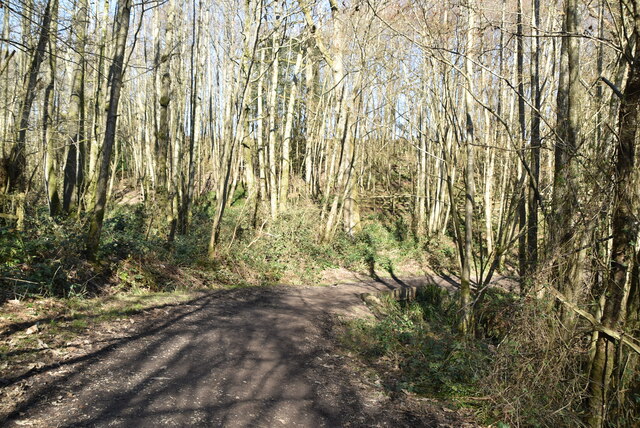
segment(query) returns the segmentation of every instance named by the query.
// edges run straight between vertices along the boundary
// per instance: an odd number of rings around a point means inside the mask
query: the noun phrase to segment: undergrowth
[[[223,220],[222,228],[232,233],[223,234],[217,257],[213,260],[208,259],[204,250],[197,254],[190,254],[188,258],[198,257],[201,264],[214,271],[217,281],[228,284],[264,285],[283,283],[298,285],[318,283],[324,269],[341,267],[353,271],[376,275],[394,275],[396,268],[406,261],[420,258],[420,249],[415,241],[406,236],[399,240],[395,227],[382,224],[376,216],[364,218],[362,230],[351,236],[339,230],[330,242],[321,243],[319,237],[320,229],[318,220],[321,216],[320,209],[311,202],[302,202],[280,214],[275,221],[265,222],[254,230],[251,226],[251,216],[244,204],[244,200],[231,207]],[[200,223],[201,233],[209,234],[210,223],[205,221]]]
[[[92,324],[83,304],[96,305],[93,297],[177,295],[183,290],[211,287],[263,286],[274,284],[317,284],[327,268],[343,268],[376,277],[406,275],[402,267],[411,264],[440,271],[455,271],[457,264],[454,245],[445,236],[427,241],[412,235],[406,220],[364,213],[360,231],[353,236],[338,231],[329,243],[319,243],[321,211],[313,202],[301,200],[273,221],[253,220],[251,205],[243,197],[236,197],[223,216],[221,239],[215,259],[208,256],[207,250],[215,204],[212,194],[194,204],[188,233],[177,236],[171,246],[167,242],[168,226],[161,210],[139,205],[115,205],[105,220],[98,262],[90,263],[84,257],[86,218],[50,218],[45,207],[30,207],[23,232],[0,223],[0,303],[11,299],[52,302],[72,312],[64,330],[86,330]],[[585,392],[584,365],[588,359],[585,338],[590,328],[569,337],[545,301],[522,300],[498,289],[489,289],[481,303],[475,307],[476,337],[461,340],[453,328],[458,316],[457,298],[437,286],[421,288],[415,301],[406,304],[384,299],[378,320],[364,319],[347,322],[342,337],[345,346],[381,375],[384,387],[393,394],[402,391],[428,397],[433,397],[473,408],[481,421],[496,426],[578,426]],[[632,426],[638,411],[629,411],[623,402],[619,426]],[[99,320],[112,315],[108,311],[92,315]],[[136,310],[141,303],[136,300],[130,307]],[[47,328],[57,334],[55,322]],[[113,316],[125,315],[119,307]]]
[[[486,373],[490,354],[485,343],[461,341],[451,327],[458,311],[455,302],[448,292],[436,286],[427,286],[419,290],[415,301],[408,303],[400,303],[389,297],[382,299],[382,306],[379,310],[385,314],[381,319],[361,319],[348,322],[343,339],[345,346],[352,351],[361,355],[364,361],[376,368],[383,377],[386,388],[392,391],[404,390],[415,394],[460,402],[464,402],[479,392],[479,381]]]
[[[505,427],[526,426],[537,427],[582,426],[581,412],[585,397],[584,367],[588,354],[582,334],[567,335],[566,329],[549,308],[548,302],[522,298],[498,289],[490,289],[474,311],[476,329],[474,337],[461,338],[454,330],[458,316],[457,296],[435,286],[427,286],[418,290],[416,300],[408,303],[398,302],[389,297],[368,300],[378,317],[346,321],[341,336],[344,345],[382,378],[384,387],[391,393],[405,391],[425,397],[442,399],[473,409],[479,420],[488,425]],[[628,422],[634,412],[626,411],[625,418],[618,418],[615,426],[636,426]],[[590,331],[586,325],[583,332]]]
[[[489,421],[500,420],[515,426],[549,427],[566,426],[582,426],[580,414],[585,395],[586,381],[583,368],[587,358],[587,354],[581,334],[568,335],[566,329],[555,315],[549,311],[545,302],[528,299],[519,301],[509,306],[502,305],[503,311],[499,314],[508,324],[508,329],[496,337],[499,341],[492,359],[491,367],[480,386],[487,399],[482,409],[483,417]]]
[[[215,213],[214,195],[209,195],[194,203],[188,233],[176,236],[172,245],[167,244],[168,225],[160,208],[138,204],[115,204],[105,219],[97,263],[89,263],[83,255],[87,218],[50,218],[45,206],[31,207],[23,232],[0,224],[0,300],[33,297],[66,297],[99,295],[130,290],[169,291],[179,288],[201,288],[218,284],[227,287],[318,283],[324,270],[338,267],[372,275],[395,275],[405,261],[422,259],[423,247],[410,234],[404,220],[397,220],[388,225],[383,218],[373,215],[364,218],[361,231],[352,237],[338,230],[331,242],[319,243],[320,208],[310,201],[301,201],[284,212],[274,221],[258,220],[253,228],[252,207],[240,194],[226,210],[221,227],[221,239],[216,257],[212,259],[207,254],[212,219]]]

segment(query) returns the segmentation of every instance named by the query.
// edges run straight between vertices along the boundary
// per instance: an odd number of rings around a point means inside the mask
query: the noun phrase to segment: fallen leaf
[[[25,334],[29,335],[32,334],[33,334],[39,331],[39,328],[37,324],[35,324],[25,330]]]

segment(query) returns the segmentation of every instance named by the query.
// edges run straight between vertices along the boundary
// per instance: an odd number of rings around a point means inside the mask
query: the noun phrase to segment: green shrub
[[[147,217],[143,204],[131,206],[127,205],[117,206],[108,215],[104,222],[99,259],[110,262],[99,265],[87,263],[84,253],[86,234],[86,219],[67,218],[63,217],[52,219],[44,207],[33,207],[26,219],[24,230],[20,231],[6,227],[0,227],[0,275],[3,279],[0,291],[3,298],[34,296],[66,296],[84,294],[98,284],[100,278],[103,283],[108,275],[109,265],[133,257],[142,257],[152,249],[158,249],[157,241],[145,240]]]
[[[272,223],[261,230],[251,231],[249,227],[249,215],[245,209],[244,220],[236,219],[235,224],[240,225],[245,233],[235,239],[231,245],[227,247],[225,255],[226,261],[232,263],[237,261],[242,268],[253,272],[250,276],[259,283],[266,284],[276,283],[285,279],[285,274],[290,276],[287,280],[294,282],[308,282],[315,281],[322,270],[327,267],[332,265],[335,258],[331,245],[318,244],[317,223],[318,209],[311,205],[289,209],[283,213]],[[242,209],[238,207],[235,211]]]
[[[454,243],[449,237],[438,235],[431,238],[423,244],[422,252],[427,256],[429,265],[437,272],[457,272],[459,269],[459,264],[457,256],[457,252]]]
[[[399,303],[389,298],[383,300],[385,317],[379,320],[359,320],[348,323],[345,335],[343,339],[347,346],[355,352],[361,354],[368,363],[378,368],[380,373],[387,376],[387,387],[393,389],[402,389],[423,395],[462,400],[478,391],[478,382],[486,372],[488,365],[488,352],[486,346],[480,342],[474,343],[460,340],[451,328],[455,313],[454,300],[447,292],[436,286],[427,286],[422,289],[413,303]]]
[[[138,204],[134,205],[117,205],[109,213],[104,222],[101,238],[100,255],[102,257],[110,256],[119,259],[125,259],[131,256],[141,256],[148,252],[151,247],[151,245],[146,236],[146,230],[148,219],[147,213],[143,204]]]
[[[352,238],[339,233],[334,240],[333,247],[340,265],[355,271],[365,271],[374,276],[377,270],[394,274],[394,268],[409,259],[419,259],[421,255],[418,247],[414,241],[408,238],[408,229],[401,216],[397,219],[395,225],[403,225],[399,227],[391,227],[379,222],[377,215],[365,219],[362,230]]]
[[[71,289],[79,290],[84,279],[78,275],[78,269],[85,263],[81,255],[84,242],[81,227],[76,221],[64,220],[58,223],[49,217],[46,210],[37,209],[26,218],[24,231],[6,227],[0,227],[0,261],[1,293],[3,298],[19,296],[36,295],[50,296],[67,294]]]

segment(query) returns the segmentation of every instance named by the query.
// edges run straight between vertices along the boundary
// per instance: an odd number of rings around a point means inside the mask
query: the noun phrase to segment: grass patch
[[[122,320],[142,312],[185,301],[193,297],[193,293],[175,291],[174,292],[122,293],[88,299],[78,297],[70,298],[43,298],[30,301],[7,301],[0,309],[0,377],[10,377],[50,362],[74,356],[80,347],[92,342],[99,336],[119,331],[125,325]]]

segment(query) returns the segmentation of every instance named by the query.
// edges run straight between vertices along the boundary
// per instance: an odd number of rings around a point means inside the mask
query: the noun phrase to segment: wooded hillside
[[[561,366],[554,382],[571,382],[575,395],[568,408],[590,427],[634,425],[640,416],[640,172],[638,147],[640,116],[640,1],[444,0],[178,0],[134,2],[130,0],[1,0],[0,79],[0,213],[3,301],[21,287],[43,294],[68,295],[78,266],[103,263],[123,248],[110,232],[136,219],[116,216],[125,202],[146,212],[131,241],[154,240],[170,254],[183,236],[200,243],[198,258],[218,266],[229,262],[228,251],[236,240],[246,239],[246,253],[280,251],[258,243],[266,236],[298,232],[276,225],[294,222],[303,210],[314,230],[297,241],[329,247],[342,240],[358,240],[364,227],[377,222],[390,226],[423,253],[441,238],[453,241],[457,264],[452,273],[460,278],[456,324],[459,335],[472,337],[478,328],[479,313],[492,277],[514,274],[519,282],[519,305],[536,309],[536,317],[554,319],[540,361]],[[73,262],[54,262],[53,249],[75,247]],[[511,318],[512,328],[524,331],[526,316]],[[24,251],[29,244],[50,235],[50,243]]]

